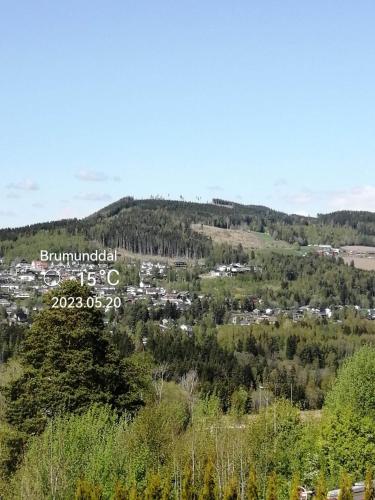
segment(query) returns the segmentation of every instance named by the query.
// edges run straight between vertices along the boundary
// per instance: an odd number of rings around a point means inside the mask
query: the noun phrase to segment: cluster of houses
[[[313,247],[314,251],[320,256],[335,257],[339,256],[340,252],[340,248],[335,248],[328,244],[318,244],[314,245],[308,245],[309,247]]]
[[[124,302],[133,303],[139,300],[147,299],[149,307],[164,307],[168,304],[173,306],[182,313],[191,307],[192,297],[188,291],[167,290],[160,282],[167,276],[168,268],[167,264],[158,262],[145,261],[140,264],[139,277],[139,284],[134,284],[124,287],[117,287],[108,282],[105,277],[110,267],[109,263],[88,263],[72,261],[67,263],[57,262],[34,261],[30,263],[24,261],[14,262],[10,266],[0,265],[0,308],[5,310],[8,323],[23,323],[27,322],[32,311],[42,308],[41,301],[37,299],[50,290],[52,286],[61,281],[75,279],[79,280],[83,273],[90,273],[95,279],[93,290],[94,294],[101,297],[113,295],[121,296]],[[290,318],[294,321],[300,321],[306,316],[318,318],[333,319],[333,310],[329,308],[319,309],[308,306],[286,309],[263,307],[261,298],[257,303],[257,308],[250,312],[238,311],[232,311],[229,321],[233,324],[246,325],[263,322],[274,323],[282,316]],[[218,265],[209,275],[214,276],[231,276],[243,273],[262,273],[262,268],[255,265],[245,265],[237,263]],[[375,309],[361,311],[363,316],[375,321]],[[186,332],[191,333],[191,325],[182,325]],[[170,326],[166,321],[159,326],[164,329]]]
[[[51,290],[51,286],[63,281],[74,279],[80,280],[80,274],[90,272],[95,281],[94,293],[99,296],[112,295],[115,291],[115,287],[108,284],[105,278],[106,272],[108,268],[108,263],[102,263],[97,264],[89,263],[82,263],[73,261],[68,263],[57,262],[58,263],[35,260],[30,263],[22,259],[20,262],[14,262],[8,267],[3,264],[0,269],[0,306],[5,309],[9,323],[26,323],[31,312],[41,308],[36,299]],[[25,303],[31,304],[26,308]]]
[[[334,310],[331,308],[315,308],[308,306],[303,306],[289,309],[274,308],[256,308],[252,311],[248,312],[236,311],[232,312],[230,319],[230,323],[238,325],[245,325],[258,324],[263,322],[267,322],[270,324],[274,324],[282,317],[287,317],[291,319],[295,322],[299,322],[305,318],[328,319],[333,320]],[[369,320],[375,320],[375,309],[362,309],[358,306],[354,306],[354,308],[362,313],[363,317]],[[336,306],[335,310],[341,310],[348,306]]]
[[[232,263],[230,264],[224,264],[216,266],[213,270],[210,271],[210,276],[215,277],[225,277],[248,273],[262,273],[262,267],[255,265],[245,265],[238,263]]]

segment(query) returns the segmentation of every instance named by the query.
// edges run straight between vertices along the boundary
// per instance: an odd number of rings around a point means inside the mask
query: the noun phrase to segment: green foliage
[[[160,500],[162,499],[163,491],[161,478],[159,474],[157,473],[151,473],[148,478],[147,481],[146,487],[144,491],[144,499],[147,500]]]
[[[327,487],[324,475],[325,474],[321,473],[320,474],[317,481],[315,489],[315,500],[326,500],[327,498]]]
[[[183,474],[181,493],[181,500],[193,500],[196,498],[193,483],[192,470],[191,465],[189,462],[185,467]]]
[[[12,356],[17,355],[21,341],[24,335],[25,327],[17,325],[12,325],[4,324],[0,323],[0,364],[5,362]]]
[[[15,472],[21,461],[21,456],[25,446],[26,436],[19,432],[4,424],[0,424],[0,478],[7,479]]]
[[[246,496],[247,500],[259,500],[259,496],[256,471],[254,466],[250,466],[249,474],[246,489]]]
[[[238,484],[236,478],[232,477],[231,477],[228,482],[224,490],[223,496],[223,500],[236,500],[240,498],[240,496],[238,490]]]
[[[277,500],[278,496],[278,486],[277,482],[278,482],[276,473],[274,471],[269,475],[268,480],[267,487],[266,500]]]
[[[116,415],[107,408],[103,407],[93,407],[85,414],[60,417],[50,422],[43,434],[30,440],[22,465],[13,480],[14,498],[20,497],[33,499],[48,498],[58,494],[60,498],[74,498],[78,481],[82,478],[92,484],[100,484],[103,495],[106,499],[114,493],[116,483],[124,478],[120,473],[127,458],[123,443],[125,439],[128,424],[125,419],[117,419]]]
[[[375,498],[375,491],[373,475],[371,468],[368,468],[366,472],[365,483],[365,491],[364,500],[374,500]]]
[[[299,489],[300,485],[300,479],[298,474],[294,474],[292,478],[290,489],[289,500],[300,500],[300,493]]]
[[[373,381],[375,374],[375,348],[364,347],[345,363],[328,398],[325,410],[324,431],[324,452],[329,473],[337,478],[341,470],[345,470],[359,478],[363,478],[367,468],[373,461],[375,454],[375,397]]]
[[[81,412],[94,403],[109,404],[120,412],[126,411],[133,412],[143,404],[141,390],[146,388],[145,378],[141,370],[129,360],[121,359],[118,352],[112,347],[104,331],[101,311],[93,308],[54,308],[49,307],[40,312],[35,318],[33,325],[26,333],[22,345],[22,360],[24,367],[24,374],[17,380],[11,384],[7,392],[7,418],[10,423],[26,433],[42,432],[49,418],[65,412]],[[77,296],[85,298],[90,294],[88,288],[82,287],[75,282],[66,282],[56,291],[47,295],[47,305],[51,305],[52,296]]]
[[[358,416],[370,417],[375,421],[375,393],[374,389],[375,371],[375,348],[366,346],[361,349],[351,358],[349,358],[340,371],[336,382],[327,400],[326,406],[328,410],[334,413],[338,413],[346,409],[350,409],[355,412]]]
[[[76,492],[74,496],[75,500],[101,500],[102,498],[101,490],[100,486],[91,483],[85,480],[80,479],[77,484]]]
[[[340,490],[338,498],[338,500],[353,500],[352,483],[350,476],[346,473],[342,473],[340,481]]]
[[[214,467],[212,460],[209,458],[206,463],[204,473],[203,484],[199,496],[199,500],[217,500],[219,497],[219,495],[216,483]]]
[[[48,249],[49,252],[58,252],[62,251],[67,252],[73,251],[77,252],[92,251],[97,247],[93,243],[89,242],[83,234],[79,234],[75,233],[77,220],[64,221],[69,227],[62,227],[57,230],[54,226],[65,225],[63,220],[53,224],[51,222],[47,229],[42,223],[16,230],[0,230],[0,256],[5,256],[5,261],[9,264],[11,261],[24,259],[30,262],[34,259],[39,259],[41,249]]]

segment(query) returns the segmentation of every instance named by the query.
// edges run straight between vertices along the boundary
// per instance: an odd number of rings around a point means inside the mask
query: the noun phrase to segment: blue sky
[[[193,200],[220,197],[246,203],[267,205],[284,211],[311,214],[341,209],[375,209],[375,33],[375,3],[370,1],[225,1],[219,0],[141,1],[75,1],[2,0],[0,20],[0,227],[13,226],[71,216],[82,217],[127,194],[145,198],[152,194]]]

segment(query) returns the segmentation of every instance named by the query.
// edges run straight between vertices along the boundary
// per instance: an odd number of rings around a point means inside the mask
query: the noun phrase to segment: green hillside
[[[197,259],[211,256],[216,243],[206,232],[197,230],[197,224],[227,230],[251,231],[266,235],[273,240],[304,246],[309,244],[354,245],[375,245],[375,214],[370,212],[336,212],[331,214],[319,215],[315,218],[296,215],[289,215],[263,206],[253,205],[244,205],[216,199],[211,203],[198,203],[174,200],[154,199],[137,200],[131,197],[125,197],[82,220],[72,219],[48,222],[17,228],[0,230],[0,254],[8,258],[16,256],[28,258],[35,257],[40,248],[47,246],[53,250],[65,249],[75,244],[81,249],[90,248],[93,244],[108,247],[118,247],[134,253],[167,257],[179,257]],[[226,245],[225,232],[220,244]]]

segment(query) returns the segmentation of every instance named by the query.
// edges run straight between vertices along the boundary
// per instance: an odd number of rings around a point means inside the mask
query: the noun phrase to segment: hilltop
[[[215,198],[211,203],[201,203],[178,200],[168,200],[155,198],[138,200],[127,196],[103,208],[84,219],[67,219],[36,224],[19,228],[0,230],[0,254],[7,256],[25,256],[29,257],[41,248],[47,248],[51,251],[75,249],[81,250],[99,246],[114,248],[122,248],[128,252],[137,254],[196,259],[204,258],[211,255],[215,245],[236,246],[238,251],[250,248],[276,247],[286,248],[291,245],[305,246],[309,244],[330,244],[334,246],[349,245],[375,245],[375,213],[369,212],[341,211],[328,214],[320,214],[316,217],[308,217],[280,212],[265,206],[241,204]]]

